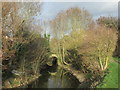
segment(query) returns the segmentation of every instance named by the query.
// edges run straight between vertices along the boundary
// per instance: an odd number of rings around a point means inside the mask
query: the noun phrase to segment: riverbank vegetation
[[[116,62],[114,61],[110,63],[108,67],[109,67],[108,72],[108,73],[105,77],[101,84],[96,87],[100,88],[115,88],[119,87],[118,77],[119,75],[118,74],[119,68],[119,64]]]
[[[38,32],[42,31],[41,30],[40,26],[39,29],[39,31],[35,30],[32,30],[33,27],[31,27],[32,23],[31,19],[34,14],[35,16],[36,10],[37,8],[41,6],[36,3],[27,3],[21,4],[23,3],[2,3],[3,10],[2,17],[3,24],[2,39],[2,49],[3,53],[2,58],[2,62],[3,68],[2,66],[3,85],[4,87],[4,81],[8,80],[8,82],[10,77],[13,79],[13,80],[9,82],[14,82],[12,81],[15,79],[19,82],[19,81],[23,81],[22,82],[26,79],[18,80],[24,77],[25,78],[36,76],[39,76],[39,71],[41,67],[46,61],[49,55],[49,51],[48,40],[49,38],[45,35],[42,37]],[[23,18],[21,15],[17,15],[18,12],[19,14],[21,9],[23,9],[22,13],[21,14],[24,12],[26,12],[25,16]],[[28,13],[28,9],[32,11]],[[22,6],[25,4],[26,5],[23,7]],[[38,8],[37,13],[39,10]],[[15,77],[17,77],[16,78],[12,78]],[[21,84],[17,85],[18,86]],[[30,22],[31,20],[31,24]],[[14,88],[14,85],[13,86]],[[9,89],[9,86],[8,87]]]
[[[40,76],[40,71],[46,69],[47,62],[51,60],[50,57],[53,54],[55,54],[57,59],[57,64],[67,70],[75,76],[76,76],[80,83],[80,86],[85,88],[86,87],[90,88],[91,87],[110,88],[110,87],[114,88],[118,88],[118,69],[119,61],[113,60],[113,56],[120,57],[120,42],[119,44],[120,38],[120,32],[118,26],[118,21],[116,17],[101,17],[96,20],[94,20],[89,12],[83,9],[77,8],[70,8],[57,14],[56,17],[46,23],[50,28],[50,34],[46,34],[43,25],[39,25],[35,24],[35,20],[34,19],[38,12],[41,12],[42,3],[11,3],[5,2],[7,3],[2,3],[2,58],[2,70],[3,88],[13,88],[25,85],[34,80]],[[84,86],[85,83],[87,83],[88,86]],[[115,86],[110,86],[111,83]]]

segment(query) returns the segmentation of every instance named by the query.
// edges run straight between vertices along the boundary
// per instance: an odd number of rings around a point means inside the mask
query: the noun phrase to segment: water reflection
[[[68,72],[56,65],[53,66],[48,68],[47,68],[43,70],[42,70],[41,74],[42,72],[42,76],[40,77],[35,81],[28,85],[28,88],[77,88],[79,84],[79,81],[72,75]]]

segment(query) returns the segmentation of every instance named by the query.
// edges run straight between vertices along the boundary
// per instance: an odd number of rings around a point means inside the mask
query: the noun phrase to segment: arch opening
[[[52,65],[56,65],[58,61],[56,60],[58,60],[57,57],[52,57]]]

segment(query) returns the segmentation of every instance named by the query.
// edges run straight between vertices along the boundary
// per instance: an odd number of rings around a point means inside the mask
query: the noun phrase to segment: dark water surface
[[[78,80],[71,74],[63,69],[56,65],[53,66],[48,68],[47,68],[43,70],[42,70],[41,74],[43,75],[41,76],[35,81],[31,83],[26,87],[31,88],[77,88],[79,85],[80,84]]]

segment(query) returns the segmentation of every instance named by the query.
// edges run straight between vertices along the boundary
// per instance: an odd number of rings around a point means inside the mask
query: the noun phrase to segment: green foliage
[[[92,73],[87,73],[86,76],[87,79],[93,78],[91,77],[93,76]]]
[[[46,42],[46,46],[49,46],[50,36],[50,34],[46,35],[48,34],[44,34],[44,37]]]
[[[83,30],[78,30],[71,32],[69,36],[64,36],[62,39],[62,41],[65,41],[60,43],[63,43],[64,45],[65,50],[74,49],[76,49],[82,45],[85,35],[85,31]]]

